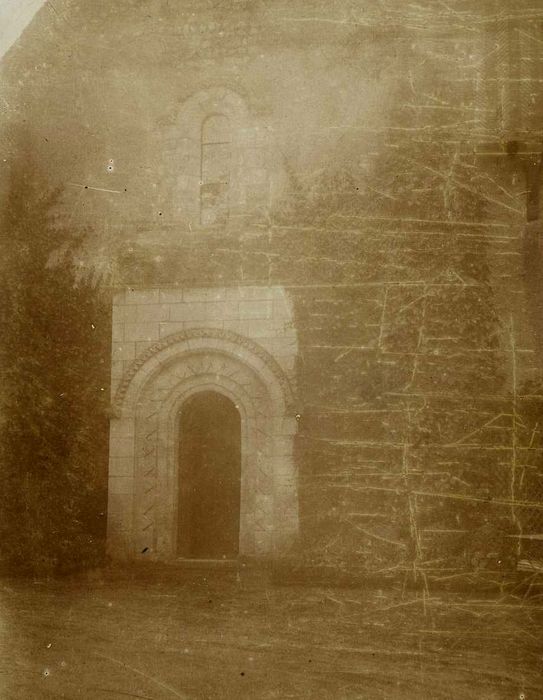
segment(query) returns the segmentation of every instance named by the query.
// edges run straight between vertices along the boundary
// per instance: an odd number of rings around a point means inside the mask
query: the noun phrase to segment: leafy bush
[[[107,300],[96,284],[76,269],[75,255],[85,243],[85,234],[62,227],[57,212],[62,192],[46,190],[32,164],[31,153],[23,151],[12,169],[1,225],[3,273],[2,286],[0,359],[2,371],[2,390],[0,412],[0,462],[3,476],[0,509],[0,564],[12,573],[51,574],[71,571],[96,564],[102,558],[106,504],[108,365],[109,325]]]

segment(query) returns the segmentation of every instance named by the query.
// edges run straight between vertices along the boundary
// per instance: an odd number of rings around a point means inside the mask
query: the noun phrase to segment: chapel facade
[[[539,39],[543,19],[535,3],[461,2],[437,12],[433,4],[325,2],[166,2],[162,0],[118,4],[66,0],[60,13],[44,8],[3,63],[6,96],[17,118],[31,122],[37,157],[65,190],[66,219],[94,231],[82,264],[95,268],[112,291],[111,418],[108,493],[108,547],[113,558],[138,560],[307,558],[311,563],[379,572],[414,563],[429,574],[464,566],[470,533],[490,522],[513,537],[519,557],[523,535],[541,530],[541,443],[538,417],[542,402],[538,274],[543,56]]]

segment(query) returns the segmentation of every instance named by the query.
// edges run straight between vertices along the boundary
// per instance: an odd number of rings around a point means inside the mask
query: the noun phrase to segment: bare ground
[[[272,586],[265,576],[231,571],[181,570],[134,574],[106,572],[87,580],[41,582],[5,580],[0,583],[2,605],[1,624],[0,699],[89,698],[96,700],[146,698],[170,700],[176,698],[323,698],[414,699],[535,700],[543,697],[543,599],[520,590],[507,594],[461,596],[443,591],[424,595],[391,587],[383,589]]]

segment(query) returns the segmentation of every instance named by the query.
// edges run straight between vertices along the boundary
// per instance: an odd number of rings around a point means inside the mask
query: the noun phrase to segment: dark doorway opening
[[[232,401],[218,392],[206,391],[193,395],[183,406],[180,419],[180,428],[178,522],[178,555],[185,558],[199,558],[220,559],[237,557],[239,549],[241,460],[241,426],[240,415]]]

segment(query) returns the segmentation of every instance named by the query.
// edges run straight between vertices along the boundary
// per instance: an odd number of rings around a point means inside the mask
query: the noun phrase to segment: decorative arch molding
[[[112,405],[112,415],[120,418],[127,393],[133,380],[143,367],[165,350],[173,346],[185,343],[190,340],[203,339],[226,342],[231,345],[243,348],[260,360],[274,377],[282,390],[285,403],[288,410],[293,409],[294,399],[291,383],[279,364],[267,350],[254,341],[233,331],[210,327],[212,328],[194,328],[168,335],[148,348],[135,359],[124,374],[117,388]]]
[[[242,557],[277,557],[287,554],[297,539],[298,527],[297,475],[293,455],[293,440],[298,426],[293,411],[293,393],[288,379],[275,359],[255,341],[234,332],[213,328],[194,328],[167,336],[150,347],[133,361],[117,389],[111,423],[108,528],[109,551],[115,557],[136,559],[140,558],[170,561],[178,557],[176,541],[179,519],[179,450],[183,448],[179,434],[179,415],[186,401],[199,391],[215,391],[228,397],[237,406],[241,420],[241,494],[239,550]]]

